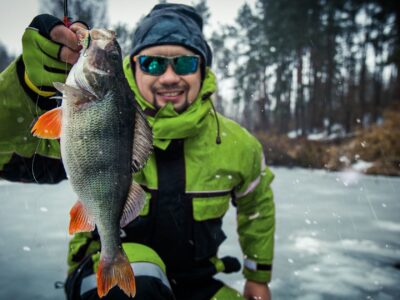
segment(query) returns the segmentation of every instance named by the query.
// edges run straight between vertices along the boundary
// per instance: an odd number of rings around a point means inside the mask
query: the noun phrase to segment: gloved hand
[[[241,265],[239,261],[236,257],[226,256],[220,259],[223,262],[224,266],[224,273],[232,273],[240,271],[241,267]]]
[[[78,43],[76,32],[81,28],[87,29],[87,25],[82,22],[73,23],[69,28],[65,27],[62,21],[51,15],[43,14],[35,17],[25,32],[22,39],[23,51],[22,55],[25,68],[24,80],[29,88],[41,96],[48,97],[53,95],[55,90],[52,84],[54,82],[65,82],[68,72],[79,57],[79,51],[81,47]]]

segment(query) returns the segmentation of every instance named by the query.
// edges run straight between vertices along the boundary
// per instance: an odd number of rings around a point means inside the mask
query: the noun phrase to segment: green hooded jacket
[[[153,116],[146,116],[153,129],[155,147],[163,150],[167,149],[172,140],[183,139],[185,174],[185,193],[191,196],[193,222],[199,224],[212,220],[219,220],[225,215],[231,201],[237,206],[237,229],[244,258],[243,274],[247,279],[262,282],[269,282],[271,278],[274,242],[275,215],[273,195],[270,185],[274,176],[265,164],[261,145],[249,132],[231,120],[213,112],[210,97],[216,88],[215,75],[208,69],[199,96],[184,113],[179,114],[175,112],[171,104],[166,105]],[[52,140],[39,140],[29,134],[33,120],[43,113],[25,92],[17,75],[15,61],[0,76],[0,148],[0,170],[11,158],[14,153],[26,157],[32,157],[35,153],[52,158],[60,158],[59,142]],[[141,213],[142,218],[150,213],[151,201],[151,192],[158,190],[157,162],[153,152],[142,172],[135,174],[134,179],[145,188],[147,195],[147,202]],[[140,106],[145,110],[154,108],[140,94],[134,80],[128,56],[124,61],[124,72]],[[90,241],[86,234],[78,235],[71,240],[69,262],[71,268],[77,265],[71,258],[82,246]],[[216,144],[218,118],[220,126],[219,132],[222,143]],[[86,247],[86,253],[94,252],[99,247]]]
[[[60,159],[60,147],[57,140],[40,140],[32,135],[30,132],[33,120],[45,112],[35,102],[25,91],[22,87],[17,72],[17,61],[21,60],[20,56],[6,68],[0,75],[0,170],[2,170],[5,164],[9,162],[13,154],[27,158],[31,157],[36,153],[46,157]]]

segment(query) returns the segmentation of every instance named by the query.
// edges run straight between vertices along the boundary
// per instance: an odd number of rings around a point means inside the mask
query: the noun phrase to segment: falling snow
[[[398,246],[398,237],[400,233],[400,204],[398,195],[400,194],[400,179],[391,177],[358,175],[349,172],[331,173],[319,170],[315,171],[296,169],[277,168],[272,170],[276,175],[273,185],[276,204],[276,216],[275,257],[273,267],[273,277],[270,285],[274,299],[344,299],[400,299],[400,271],[394,267],[400,263],[400,250]],[[240,250],[235,248],[236,236],[228,235],[228,239],[222,246],[220,255],[232,255],[241,256]],[[235,211],[231,208],[224,220],[224,226],[232,232],[235,227]],[[239,282],[240,274],[234,274],[236,280],[230,281],[230,275],[217,275],[239,290],[243,287],[244,281]]]
[[[400,178],[358,175],[355,179],[346,172],[336,173],[298,169],[272,168],[275,178],[273,184],[276,206],[275,255],[273,265],[273,277],[270,283],[273,299],[371,299],[400,299],[400,271],[394,267],[400,263],[400,250],[398,246],[398,239],[400,232]],[[33,295],[39,299],[65,300],[63,292],[52,287],[55,280],[64,281],[67,268],[66,261],[69,237],[68,232],[69,210],[77,199],[68,182],[52,185],[18,184],[0,181],[0,200],[3,206],[0,212],[0,240],[2,244],[0,279],[3,285],[0,291],[0,299],[28,299]],[[236,231],[236,211],[232,205],[224,218],[223,227],[227,237],[219,252],[220,257],[228,255],[242,259]],[[242,292],[245,281],[239,272],[232,274],[220,274],[216,277]],[[23,289],[16,287],[28,279],[30,284]]]

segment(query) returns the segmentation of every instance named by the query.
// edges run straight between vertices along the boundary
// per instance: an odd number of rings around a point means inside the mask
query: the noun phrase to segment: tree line
[[[283,133],[294,131],[298,136],[318,132],[325,132],[329,135],[335,131],[350,132],[358,128],[380,121],[382,109],[400,99],[400,1],[386,0],[257,0],[254,9],[245,3],[240,9],[234,26],[227,26],[213,33],[212,44],[217,54],[218,69],[223,70],[222,75],[234,79],[234,92],[233,105],[240,107],[239,120],[252,130],[264,131],[268,130]]]
[[[0,41],[0,72],[4,70],[14,59],[15,58],[13,54],[8,51],[6,46]]]
[[[240,7],[234,24],[215,27],[207,37],[213,49],[214,55],[213,69],[217,75],[221,87],[214,97],[217,109],[234,118],[253,131],[273,131],[279,133],[295,132],[296,136],[325,131],[328,135],[338,130],[347,133],[380,121],[382,110],[400,99],[400,1],[382,0],[256,0],[254,7],[245,3]],[[84,1],[69,1],[70,14],[75,19],[86,20],[91,26],[108,27],[107,0],[88,0]],[[132,46],[131,41],[135,26],[120,23],[111,27],[116,32],[124,54],[128,54]],[[63,0],[40,0],[40,10],[63,18]],[[192,3],[208,25],[211,14],[206,0],[198,0]],[[1,70],[14,58],[0,44]],[[168,1],[160,0],[162,4]]]

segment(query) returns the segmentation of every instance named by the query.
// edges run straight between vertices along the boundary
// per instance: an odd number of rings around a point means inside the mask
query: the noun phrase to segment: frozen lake
[[[276,203],[277,223],[274,268],[271,288],[274,299],[400,299],[400,178],[358,175],[350,172],[332,173],[299,169],[273,168],[276,178],[273,183]],[[54,282],[65,280],[68,236],[69,211],[76,198],[66,181],[56,185],[19,184],[0,181],[0,202],[3,206],[0,212],[0,280],[1,284],[0,299],[64,299],[63,291],[54,287]],[[224,220],[224,228],[229,237],[222,247],[220,255],[234,255],[242,257],[237,241],[234,209],[230,209]],[[245,282],[238,273],[231,275],[219,275],[229,284],[241,290]]]

